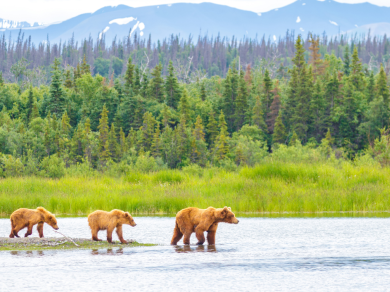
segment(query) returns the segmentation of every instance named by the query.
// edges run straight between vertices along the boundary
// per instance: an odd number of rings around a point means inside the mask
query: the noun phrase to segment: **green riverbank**
[[[268,163],[252,168],[242,168],[236,171],[228,171],[215,168],[203,169],[192,172],[185,172],[177,170],[168,170],[150,173],[130,173],[122,177],[99,176],[87,177],[76,177],[68,176],[57,180],[32,177],[10,178],[0,180],[0,212],[2,216],[7,216],[20,207],[31,208],[42,206],[57,214],[84,215],[98,209],[104,210],[119,209],[128,211],[134,215],[141,214],[145,215],[174,214],[180,210],[189,206],[195,206],[201,208],[230,206],[234,212],[257,216],[288,213],[341,213],[346,212],[368,214],[377,212],[385,214],[390,210],[390,169],[376,166],[356,166],[351,163],[344,162],[339,164],[323,163],[308,164],[288,163]]]

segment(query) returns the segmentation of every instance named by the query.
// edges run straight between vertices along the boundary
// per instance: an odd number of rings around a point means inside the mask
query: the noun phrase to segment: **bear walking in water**
[[[23,228],[27,227],[27,231],[24,237],[27,237],[32,234],[32,230],[34,225],[38,224],[37,228],[40,238],[44,238],[43,231],[43,227],[44,223],[48,224],[56,230],[58,230],[57,221],[54,215],[41,206],[36,209],[30,209],[22,208],[17,210],[12,213],[10,217],[11,223],[11,232],[9,236],[10,238],[19,237],[18,232]]]
[[[230,207],[226,207],[217,209],[210,207],[206,209],[200,209],[191,207],[182,210],[177,213],[175,226],[173,236],[171,241],[171,245],[176,245],[184,235],[183,243],[187,245],[190,244],[190,237],[193,232],[196,232],[196,236],[198,240],[198,245],[202,245],[205,241],[204,232],[208,232],[207,239],[209,245],[215,245],[215,237],[218,225],[218,223],[223,222],[235,224],[238,224],[239,220],[235,216]]]
[[[92,235],[92,239],[96,241],[102,241],[98,237],[98,231],[103,230],[107,230],[107,241],[112,244],[112,233],[115,228],[118,236],[121,242],[125,244],[128,242],[123,239],[122,228],[122,224],[127,224],[132,226],[136,226],[136,224],[131,216],[128,212],[124,212],[120,210],[115,209],[110,212],[102,211],[99,210],[89,214],[88,219],[89,225],[91,229]]]

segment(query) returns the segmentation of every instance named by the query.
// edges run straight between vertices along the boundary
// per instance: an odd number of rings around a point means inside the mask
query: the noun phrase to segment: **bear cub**
[[[121,242],[126,245],[127,241],[123,239],[122,228],[122,224],[127,224],[133,227],[137,225],[136,224],[133,219],[131,215],[127,212],[115,209],[110,212],[102,211],[95,211],[88,216],[88,222],[91,229],[92,239],[96,241],[102,241],[98,237],[98,231],[103,230],[107,230],[107,241],[112,244],[112,232],[116,227],[116,232]]]
[[[10,217],[11,223],[11,232],[9,236],[10,238],[19,237],[18,232],[23,228],[27,227],[27,231],[24,237],[27,237],[32,234],[32,230],[34,225],[38,224],[37,228],[40,238],[44,238],[43,231],[43,227],[44,223],[46,223],[56,230],[58,230],[57,221],[54,215],[41,206],[36,209],[30,209],[22,208],[17,210],[12,213]]]

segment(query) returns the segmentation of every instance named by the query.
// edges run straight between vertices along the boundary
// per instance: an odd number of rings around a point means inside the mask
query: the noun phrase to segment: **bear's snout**
[[[53,228],[56,230],[59,230],[59,228],[57,227]]]

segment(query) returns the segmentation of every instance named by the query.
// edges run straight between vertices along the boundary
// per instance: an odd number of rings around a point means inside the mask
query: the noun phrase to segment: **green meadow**
[[[373,165],[358,166],[350,162],[342,162],[338,164],[324,163],[286,163],[270,161],[252,168],[244,167],[230,171],[218,168],[196,168],[191,171],[173,170],[163,170],[149,173],[131,172],[119,177],[95,174],[90,176],[80,176],[68,174],[61,179],[52,179],[36,177],[5,178],[0,180],[0,214],[5,217],[18,208],[34,208],[42,206],[58,215],[85,215],[92,211],[99,209],[103,210],[120,209],[139,215],[173,214],[182,209],[191,206],[202,208],[230,206],[234,212],[246,213],[280,213],[287,212],[300,213],[337,212],[385,212],[390,210],[390,168]]]

